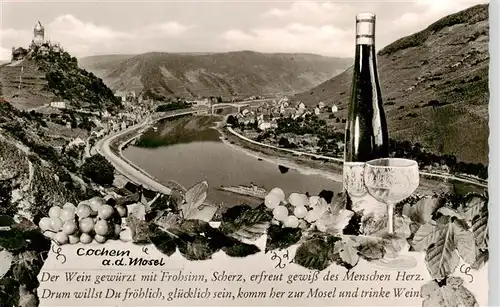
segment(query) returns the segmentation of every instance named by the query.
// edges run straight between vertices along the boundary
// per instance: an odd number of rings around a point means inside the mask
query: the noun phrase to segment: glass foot
[[[411,269],[416,267],[417,265],[417,261],[414,257],[401,255],[399,257],[393,258],[386,257],[381,259],[371,261],[369,262],[378,267],[386,269]]]

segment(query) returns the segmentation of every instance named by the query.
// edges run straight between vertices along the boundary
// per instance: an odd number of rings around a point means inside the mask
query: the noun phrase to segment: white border
[[[500,147],[497,133],[500,125],[497,121],[500,117],[499,94],[498,87],[500,83],[499,76],[499,56],[500,50],[499,46],[500,26],[499,14],[500,12],[500,3],[496,0],[492,0],[489,5],[490,35],[489,52],[490,56],[489,77],[490,96],[489,111],[489,126],[490,130],[489,141],[489,174],[488,178],[489,186],[489,225],[490,239],[489,250],[490,254],[489,259],[489,306],[500,306],[500,294],[498,290],[500,289],[500,275],[499,254],[500,242],[499,238],[500,230],[500,203],[500,191],[498,187],[500,176],[499,160],[500,156]]]

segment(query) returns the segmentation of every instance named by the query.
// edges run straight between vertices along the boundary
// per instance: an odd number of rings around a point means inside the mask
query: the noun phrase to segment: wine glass
[[[365,162],[344,162],[343,169],[343,185],[350,197],[361,197],[368,193],[364,182],[364,170]]]
[[[394,231],[394,205],[410,196],[419,187],[419,176],[418,163],[413,160],[398,158],[382,158],[369,161],[365,164],[364,177],[364,182],[369,194],[379,201],[385,203],[387,207],[388,222],[387,223],[387,238],[390,240],[407,240],[404,238],[398,238]],[[398,255],[386,255],[384,258],[374,262],[381,266],[389,268],[411,268],[416,266],[416,261],[413,257]]]

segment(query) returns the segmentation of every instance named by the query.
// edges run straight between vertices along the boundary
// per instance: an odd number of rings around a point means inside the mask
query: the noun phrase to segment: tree
[[[234,127],[236,127],[238,125],[238,121],[237,120],[233,115],[229,115],[227,119],[227,124],[229,124],[233,126]]]
[[[287,138],[283,137],[282,136],[279,140],[278,144],[279,146],[287,148],[290,144],[289,140]]]
[[[10,216],[14,216],[17,212],[17,211],[16,207],[11,205],[12,193],[12,188],[9,181],[5,180],[4,181],[0,181],[0,214],[8,215]]]
[[[90,179],[94,182],[98,184],[105,185],[111,185],[114,180],[114,168],[110,162],[106,160],[106,158],[98,154],[86,159],[84,163],[81,168],[83,175]]]

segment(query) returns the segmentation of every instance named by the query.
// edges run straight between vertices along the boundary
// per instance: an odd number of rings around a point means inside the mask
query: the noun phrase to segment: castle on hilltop
[[[57,53],[62,52],[62,49],[58,43],[53,45],[48,41],[45,40],[45,28],[39,20],[33,28],[33,37],[28,49],[21,47],[12,47],[12,61],[22,60],[30,53],[35,51],[39,51],[43,53],[47,52],[51,50]]]

